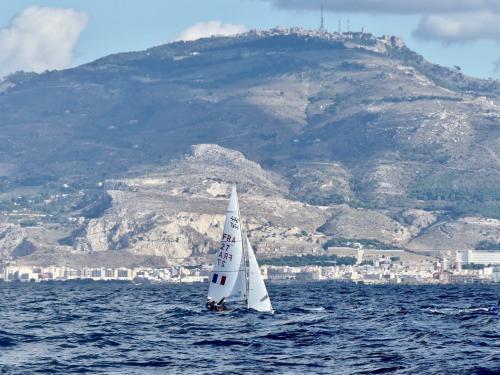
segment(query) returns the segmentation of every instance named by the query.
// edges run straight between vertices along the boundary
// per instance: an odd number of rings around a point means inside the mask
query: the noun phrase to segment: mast
[[[249,282],[249,264],[248,249],[246,245],[246,251],[244,252],[245,266],[245,271],[246,289],[246,299],[247,309],[248,307],[248,298],[250,289]],[[245,237],[246,239],[246,234]]]
[[[247,239],[246,233],[244,234],[243,230],[241,231],[242,235],[242,244],[244,264],[245,278],[245,303],[248,309],[249,284],[249,267],[248,250],[248,246],[244,240],[243,242],[243,238]],[[242,221],[240,216],[240,227],[242,227]]]
[[[244,243],[242,243],[243,247],[242,248],[242,253],[243,259],[242,257],[243,263],[244,276],[245,280],[245,305],[248,306],[248,275],[247,268],[248,270],[247,263],[247,255],[246,247]],[[242,242],[244,237],[244,236],[242,231]]]
[[[242,243],[242,253],[244,265],[245,279],[245,304],[248,309],[248,300],[249,286],[248,263],[248,253],[247,246],[245,246],[245,241],[242,240],[246,237],[246,233],[244,237],[244,235],[242,219],[239,206],[239,201],[238,204],[238,208],[239,226],[240,236]],[[235,184],[234,187],[235,189]]]
[[[243,230],[243,221],[240,213],[239,202],[238,203],[238,216],[240,221],[239,226],[240,234],[242,241],[242,253],[244,265],[245,279],[245,304],[248,309],[249,307],[248,303],[249,301],[249,257],[248,246],[246,242],[248,241],[246,234]]]
[[[239,202],[238,203],[238,207],[239,227],[240,235],[242,243],[242,252],[244,268],[245,276],[245,304],[248,308],[249,283],[249,266],[248,251],[248,247],[245,243],[244,238],[247,239],[246,235],[243,230],[243,222],[240,211]],[[236,189],[235,185],[233,185],[233,189]]]

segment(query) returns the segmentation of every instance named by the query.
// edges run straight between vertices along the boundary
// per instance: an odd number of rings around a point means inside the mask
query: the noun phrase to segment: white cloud
[[[500,42],[500,14],[496,14],[491,12],[474,12],[470,13],[464,13],[444,15],[426,15],[422,17],[418,26],[413,35],[418,38],[426,40],[436,40],[441,41],[445,44],[469,42],[481,39]]]
[[[89,19],[87,14],[70,9],[30,6],[22,11],[12,19],[8,27],[0,29],[0,77],[18,70],[41,72],[47,69],[61,69],[71,66],[74,48]]]
[[[246,29],[245,25],[241,24],[222,23],[221,21],[210,21],[206,22],[200,22],[193,25],[189,27],[180,33],[176,39],[177,40],[182,40],[186,41],[199,39],[205,37],[209,37],[215,35],[220,35],[225,36],[237,34],[244,32]]]

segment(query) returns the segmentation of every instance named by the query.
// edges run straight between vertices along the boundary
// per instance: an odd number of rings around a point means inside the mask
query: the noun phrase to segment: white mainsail
[[[272,311],[272,307],[270,299],[263,279],[254,253],[248,238],[246,237],[248,258],[248,296],[247,307],[262,312],[267,312]]]
[[[210,282],[208,297],[217,302],[224,298],[227,300],[245,300],[246,296],[243,295],[246,289],[245,282],[240,281],[245,279],[245,269],[241,267],[243,253],[238,200],[235,186],[233,186],[230,199],[227,210],[224,228],[215,264],[209,280]]]

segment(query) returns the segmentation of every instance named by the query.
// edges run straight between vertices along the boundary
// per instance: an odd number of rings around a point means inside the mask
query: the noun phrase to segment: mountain
[[[407,248],[472,248],[482,241],[498,243],[500,211],[500,82],[467,77],[458,70],[434,65],[406,47],[399,38],[358,33],[323,33],[295,28],[254,31],[233,37],[213,37],[190,42],[176,42],[141,51],[112,55],[72,69],[34,74],[17,72],[0,83],[0,208],[0,247],[3,258],[42,259],[54,251],[68,258],[117,250],[140,256],[166,256],[168,261],[206,255],[219,232],[199,221],[224,212],[222,199],[230,183],[244,181],[244,199],[262,206],[248,217],[283,240],[291,236],[297,239],[277,252],[312,251],[329,239],[362,239]],[[281,202],[284,207],[262,210],[266,200]],[[308,220],[288,215],[291,206]],[[130,208],[134,199],[140,199],[145,207]],[[267,236],[255,229],[262,247]],[[283,216],[278,225],[270,217]]]

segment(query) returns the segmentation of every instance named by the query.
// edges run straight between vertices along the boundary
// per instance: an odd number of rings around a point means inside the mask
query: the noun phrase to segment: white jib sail
[[[241,260],[241,262],[236,281],[229,295],[226,299],[227,302],[234,303],[241,302],[245,302],[247,298],[247,293],[246,270],[246,266],[244,256],[244,251]]]
[[[247,237],[248,261],[249,259],[248,268],[248,300],[247,307],[262,312],[267,312],[272,311],[272,305],[263,279],[254,253],[248,238]]]
[[[229,301],[245,300],[245,283],[240,281],[245,279],[244,274],[244,268],[241,267],[242,263],[242,240],[240,223],[239,208],[236,187],[233,186],[227,210],[223,234],[220,243],[213,269],[209,280],[210,284],[208,293],[208,297],[218,302],[223,298]],[[243,285],[243,290],[239,285]]]

